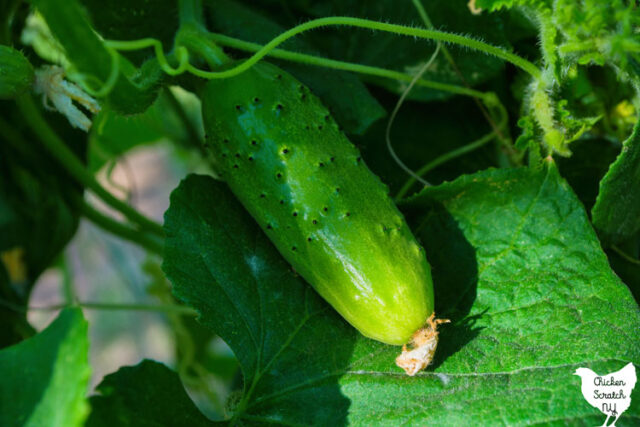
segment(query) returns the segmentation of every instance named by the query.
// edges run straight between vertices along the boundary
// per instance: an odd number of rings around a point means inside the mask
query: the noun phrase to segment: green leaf
[[[87,423],[88,427],[106,426],[166,426],[170,425],[205,426],[214,424],[201,414],[188,396],[177,374],[162,364],[151,360],[144,360],[139,364],[132,367],[123,367],[113,374],[107,375],[97,387],[98,395],[91,397],[90,402],[92,411]]]
[[[283,397],[299,399],[300,408],[282,408],[281,420],[324,425],[331,421],[345,417],[349,402],[340,392],[333,373],[340,372],[348,362],[357,333],[324,304],[313,290],[294,274],[269,241],[229,192],[224,184],[218,183],[208,177],[191,175],[171,195],[171,206],[165,215],[166,242],[163,269],[173,284],[175,296],[197,309],[201,315],[200,321],[223,338],[233,349],[243,370],[245,381],[245,396],[239,405],[238,414],[244,416],[245,406],[258,404],[254,399],[287,390]],[[327,341],[338,343],[329,355],[325,353]],[[313,397],[306,381],[316,389]]]
[[[199,311],[201,322],[224,338],[239,359],[245,379],[244,394],[235,407],[234,419],[251,425],[259,423],[318,425],[351,423],[357,425],[388,424],[472,425],[481,422],[487,425],[550,423],[573,424],[602,422],[601,414],[583,399],[578,378],[572,375],[576,368],[584,365],[603,373],[621,368],[627,361],[640,361],[640,313],[628,290],[611,271],[582,206],[551,165],[540,172],[527,169],[490,170],[427,189],[405,206],[433,267],[437,314],[453,319],[453,324],[442,328],[435,366],[415,377],[406,377],[393,363],[400,349],[361,337],[296,276],[224,185],[204,176],[189,176],[172,194],[170,207],[165,215],[166,253],[163,268],[174,286],[176,296]],[[617,423],[630,425],[640,418],[640,395],[635,391],[630,408]]]
[[[318,67],[284,61],[269,60],[284,68],[312,90],[315,94],[321,98],[336,120],[348,133],[359,134],[364,132],[376,121],[385,116],[386,112],[355,75],[347,72],[332,70],[328,73],[326,69]],[[287,29],[247,7],[233,1],[225,0],[209,0],[209,19],[213,29],[222,33],[248,41],[265,44],[273,38]],[[284,48],[291,48],[297,52],[318,55],[318,50],[303,40],[297,38],[285,44]]]
[[[80,309],[64,309],[52,324],[39,334],[14,346],[0,351],[0,424],[4,426],[30,426],[71,427],[83,425],[89,410],[85,397],[90,375],[88,356],[87,324]]]
[[[640,174],[640,119],[636,124],[631,135],[624,143],[620,154],[600,183],[600,188],[597,199],[592,211],[593,224],[599,231],[607,243],[616,243],[627,239],[640,230]]]

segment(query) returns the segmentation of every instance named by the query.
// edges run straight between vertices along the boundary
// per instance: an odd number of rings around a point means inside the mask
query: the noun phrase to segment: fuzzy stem
[[[306,31],[327,26],[349,26],[380,31],[455,44],[481,51],[487,54],[495,56],[513,64],[527,72],[536,79],[541,78],[541,72],[534,64],[519,56],[498,47],[468,37],[435,30],[420,29],[401,25],[379,22],[365,19],[349,17],[327,17],[309,21],[287,30],[274,38],[251,57],[236,67],[221,72],[208,72],[199,70],[187,63],[187,69],[197,76],[208,79],[232,77],[245,71],[264,57],[270,51],[287,40]]]
[[[275,48],[267,53],[268,56],[289,61],[339,70],[353,72],[360,74],[407,82],[411,82],[414,76],[397,71],[371,66],[325,58],[312,55],[288,51],[283,49]],[[460,86],[423,79],[416,80],[416,85],[419,86],[465,96],[475,97],[483,99],[486,95],[486,93]],[[209,33],[208,37],[213,41],[220,45],[240,50],[251,52],[259,52],[263,47],[263,45],[246,41],[220,34],[214,33]]]
[[[232,77],[247,70],[278,46],[287,40],[306,31],[327,26],[348,26],[373,30],[460,45],[492,55],[511,63],[525,71],[537,80],[541,77],[541,72],[534,64],[519,56],[503,49],[468,37],[435,30],[420,29],[401,25],[385,23],[360,18],[346,17],[328,17],[312,20],[292,28],[282,33],[263,46],[252,56],[239,65],[230,69],[222,71],[206,71],[196,68],[188,62],[188,50],[180,51],[185,46],[178,46],[176,51],[179,61],[179,66],[175,68],[170,66],[163,51],[161,42],[155,39],[149,38],[130,41],[105,41],[106,45],[118,50],[136,50],[148,47],[153,47],[161,67],[168,75],[177,75],[185,71],[206,79],[219,79]]]

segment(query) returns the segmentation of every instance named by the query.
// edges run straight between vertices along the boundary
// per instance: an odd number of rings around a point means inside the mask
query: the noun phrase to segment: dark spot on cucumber
[[[222,156],[224,158],[228,157],[227,156],[227,154],[223,153]]]
[[[251,156],[249,156],[248,159],[249,161],[253,161],[255,159]]]
[[[331,157],[330,160],[332,162],[336,161],[335,160],[335,157]]]
[[[276,77],[276,79],[280,80],[282,78],[282,74],[277,74]]]
[[[318,221],[314,219],[312,222],[314,225],[318,223]]]
[[[336,188],[336,192],[339,193],[340,192],[340,188]]]
[[[240,105],[236,105],[235,108],[237,111],[241,111],[242,107]]]
[[[285,148],[285,149],[282,150],[283,155],[284,154],[286,154],[290,151],[289,150]]]
[[[325,206],[323,209],[324,212],[327,212],[328,211],[328,207]]]
[[[255,145],[253,146],[257,145],[257,141],[255,140],[251,140],[251,145]]]
[[[265,198],[266,196],[263,192],[261,195],[260,193],[260,198]]]
[[[292,248],[292,251],[296,251],[297,249],[294,245]]]
[[[277,173],[276,176],[277,178],[281,178],[282,176],[282,174],[281,173]]]
[[[356,159],[357,162],[361,162],[362,159],[359,155]]]
[[[236,163],[235,165],[234,163],[233,168],[238,169],[239,167]]]
[[[278,111],[282,111],[284,107],[283,105],[279,103],[279,104],[276,105],[275,109]]]
[[[382,226],[382,230],[385,232],[388,230],[386,226]]]
[[[331,116],[329,115],[325,115],[324,118],[326,122],[329,122],[331,120]]]
[[[255,97],[254,100],[255,103],[259,103],[260,101],[261,100],[257,97]]]
[[[305,130],[310,130],[310,126],[308,125],[306,125],[305,128]]]
[[[298,216],[298,212],[293,212],[293,216],[296,217]]]
[[[272,226],[269,224],[267,224],[266,228],[268,229],[272,229]]]
[[[309,236],[307,239],[308,242],[311,242],[312,240],[311,236],[310,238]]]
[[[280,204],[283,205],[284,204],[284,200],[280,200]]]
[[[347,217],[349,217],[351,215],[350,212],[346,212],[345,215]]]
[[[305,100],[306,98],[306,94],[303,93],[301,96],[301,100]]]
[[[229,139],[225,139],[227,138],[223,139],[223,143],[228,144],[230,142]]]
[[[236,158],[240,158],[241,157],[239,153],[236,153],[235,156]]]
[[[209,135],[205,133],[204,136],[205,141],[207,139],[209,139]]]
[[[323,167],[324,165],[323,161],[322,163],[321,161],[319,164],[319,167]]]
[[[322,125],[318,125],[317,129],[318,127],[318,130],[322,130],[323,128],[323,126]]]

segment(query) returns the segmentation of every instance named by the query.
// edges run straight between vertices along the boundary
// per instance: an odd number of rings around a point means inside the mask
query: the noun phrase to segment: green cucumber
[[[433,290],[430,268],[424,253],[379,178],[368,169],[355,146],[346,138],[318,98],[290,75],[273,65],[263,62],[230,79],[209,81],[203,93],[203,117],[208,145],[213,151],[217,169],[241,202],[259,224],[281,253],[301,276],[351,324],[367,337],[393,345],[405,344],[424,326],[433,311]]]
[[[0,99],[10,99],[15,97],[29,88],[32,84],[34,80],[34,70],[31,64],[20,51],[8,46],[0,45]]]

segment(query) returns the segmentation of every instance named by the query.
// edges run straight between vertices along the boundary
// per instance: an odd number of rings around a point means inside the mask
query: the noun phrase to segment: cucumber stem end
[[[426,367],[432,362],[437,346],[439,333],[437,330],[439,324],[446,323],[450,323],[450,319],[436,319],[433,312],[426,322],[425,326],[417,330],[413,335],[409,343],[404,345],[402,349],[402,353],[396,358],[396,365],[403,369],[408,376],[413,376]]]

